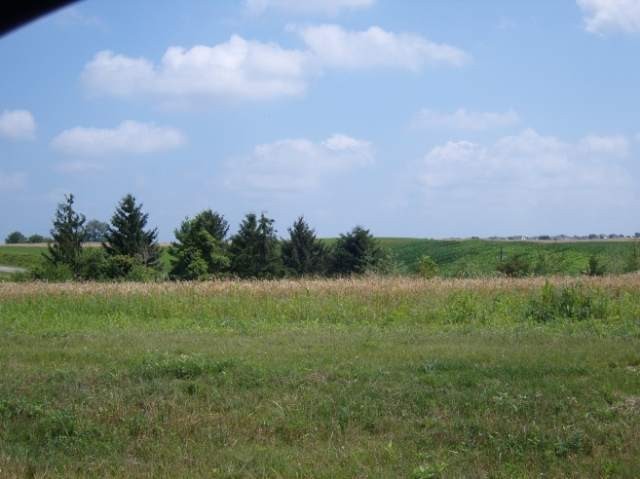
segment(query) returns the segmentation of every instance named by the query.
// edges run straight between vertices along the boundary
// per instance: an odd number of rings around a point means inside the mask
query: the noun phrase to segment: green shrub
[[[497,269],[500,272],[509,277],[521,277],[528,276],[530,273],[532,268],[529,260],[525,254],[515,254],[505,260],[499,262]]]
[[[35,267],[32,273],[33,279],[51,282],[62,282],[74,280],[74,273],[68,265],[60,263],[56,264],[45,262]]]
[[[114,255],[106,258],[104,266],[104,274],[106,278],[113,279],[118,279],[127,277],[138,263],[134,257],[126,255]]]
[[[547,322],[558,319],[566,319],[578,321],[595,318],[603,318],[607,316],[609,299],[599,291],[585,288],[581,286],[566,286],[558,288],[546,282],[539,297],[535,297],[530,300],[525,314],[527,318],[539,322]]]
[[[102,248],[84,248],[79,261],[78,270],[78,275],[80,279],[87,280],[102,280],[108,278],[107,273],[107,268],[108,260]]]
[[[606,270],[605,266],[601,262],[599,258],[594,254],[590,256],[587,267],[586,274],[590,276],[601,276],[605,274]]]
[[[422,255],[419,259],[417,263],[417,271],[420,276],[424,278],[429,279],[434,277],[438,275],[439,269],[437,264],[431,257],[427,255]]]
[[[159,281],[165,279],[163,273],[152,267],[146,266],[139,263],[135,263],[131,269],[124,278],[128,281],[145,282],[152,282]]]

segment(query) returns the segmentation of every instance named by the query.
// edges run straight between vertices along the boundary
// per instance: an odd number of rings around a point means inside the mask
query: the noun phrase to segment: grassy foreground
[[[421,281],[410,279],[376,279],[294,282],[219,282],[188,284],[0,284],[0,477],[375,477],[636,477],[640,466],[640,276],[624,276],[579,280],[556,279]]]

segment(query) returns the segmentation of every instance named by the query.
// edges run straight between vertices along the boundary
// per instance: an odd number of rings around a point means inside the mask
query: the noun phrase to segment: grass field
[[[431,256],[438,264],[441,275],[446,277],[469,276],[479,276],[495,274],[496,265],[500,257],[506,258],[515,254],[524,254],[533,265],[543,257],[548,264],[551,272],[558,274],[578,275],[585,271],[590,257],[596,254],[608,273],[624,273],[625,267],[637,243],[633,241],[610,241],[546,242],[499,241],[475,240],[435,240],[408,238],[379,238],[380,243],[390,254],[396,264],[398,273],[404,274],[413,272],[419,258],[423,255]],[[25,267],[31,269],[39,263],[46,248],[42,246],[6,246],[0,246],[0,265]],[[167,272],[170,267],[170,259],[165,248],[163,248],[162,263]]]
[[[640,466],[640,277],[630,275],[595,279],[455,280],[371,279],[309,281],[128,284],[0,284],[0,477],[324,477],[328,478],[379,477],[433,478],[440,477],[636,477]]]

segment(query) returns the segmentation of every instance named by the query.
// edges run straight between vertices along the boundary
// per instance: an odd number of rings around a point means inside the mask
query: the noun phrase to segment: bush
[[[608,298],[595,290],[589,290],[579,286],[568,286],[557,288],[546,282],[539,297],[530,299],[525,315],[529,319],[539,322],[547,322],[558,319],[581,320],[606,317],[608,308]]]
[[[497,267],[498,271],[509,277],[521,277],[528,276],[531,271],[531,265],[525,254],[515,254],[509,258],[500,262]]]
[[[136,263],[125,277],[124,279],[128,281],[143,282],[154,282],[163,280],[165,278],[162,272],[153,267],[146,266],[140,263]]]
[[[605,266],[601,263],[598,257],[595,254],[590,256],[587,267],[586,274],[590,276],[601,276],[605,274],[606,270]]]
[[[78,278],[85,280],[100,280],[108,278],[107,269],[108,260],[101,248],[84,248],[79,261],[78,270]]]
[[[429,255],[424,255],[419,258],[417,265],[417,271],[420,276],[424,278],[429,279],[434,277],[438,275],[439,269],[437,264]]]
[[[35,267],[32,273],[33,279],[51,282],[64,282],[73,280],[75,275],[68,265],[61,263],[56,264],[48,262],[44,262],[36,267]]]

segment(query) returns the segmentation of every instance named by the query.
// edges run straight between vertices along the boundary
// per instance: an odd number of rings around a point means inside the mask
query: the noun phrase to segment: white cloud
[[[440,128],[475,131],[504,128],[516,125],[520,122],[519,116],[515,111],[511,110],[504,112],[474,112],[461,108],[452,113],[440,112],[428,109],[422,109],[415,117],[413,123],[415,127],[434,128]]]
[[[159,152],[176,148],[184,144],[186,140],[183,134],[178,129],[131,121],[124,121],[114,128],[110,129],[83,127],[76,127],[63,131],[52,140],[51,147],[64,154],[79,156],[100,156],[134,154],[145,154]]]
[[[24,188],[26,184],[26,174],[22,172],[6,173],[0,170],[0,192],[7,192],[11,191],[20,190]]]
[[[581,140],[580,145],[583,150],[588,153],[599,155],[619,157],[624,157],[628,155],[630,147],[628,139],[622,135],[606,136],[588,135]]]
[[[606,201],[606,194],[630,186],[630,177],[624,165],[618,161],[625,150],[621,145],[619,137],[587,137],[575,143],[565,142],[554,137],[542,136],[530,128],[516,135],[505,137],[489,145],[484,145],[467,141],[452,141],[434,148],[424,157],[419,174],[419,181],[428,193],[438,195],[443,194],[448,195],[462,192],[473,201],[495,199],[506,203],[535,197],[540,201],[563,201],[586,195],[601,197],[601,201]]]
[[[13,140],[31,140],[35,138],[36,124],[33,116],[28,110],[4,110],[0,115],[0,136]]]
[[[428,65],[441,64],[459,66],[467,61],[468,55],[460,49],[444,44],[433,43],[418,35],[387,32],[378,27],[372,27],[365,31],[355,32],[347,31],[335,25],[292,27],[303,39],[308,49],[287,49],[275,44],[247,40],[234,34],[229,41],[212,46],[198,45],[188,49],[172,46],[165,53],[157,65],[145,58],[136,58],[114,53],[107,50],[97,53],[91,61],[84,66],[82,81],[91,92],[119,97],[155,96],[170,104],[205,99],[264,100],[302,95],[305,91],[310,77],[323,69],[340,68],[352,69],[380,67],[419,70]]]
[[[266,192],[283,193],[293,193],[317,189],[325,178],[369,165],[373,162],[373,150],[369,142],[352,138],[346,135],[336,134],[321,142],[315,142],[305,139],[287,139],[256,146],[249,156],[230,162],[226,183],[229,188],[249,193],[262,193]]]
[[[169,47],[157,66],[145,58],[133,58],[102,50],[85,66],[82,76],[84,83],[94,92],[124,97],[147,94],[178,98],[195,97],[234,98],[260,100],[302,94],[305,89],[305,73],[306,54],[300,51],[284,49],[275,44],[248,41],[234,34],[229,41],[212,46],[197,45],[189,49],[178,47]]]
[[[463,51],[450,45],[434,43],[419,35],[407,33],[398,33],[388,32],[375,25],[364,31],[348,31],[337,25],[321,25],[317,26],[294,27],[320,65],[327,67],[352,69],[380,67],[398,68],[418,71],[426,65],[443,65],[460,66],[466,63],[470,57]]]
[[[336,15],[343,10],[354,10],[368,8],[374,4],[374,0],[245,0],[245,6],[248,11],[253,14],[261,14],[270,9],[275,9],[288,12],[302,14],[312,14],[316,13],[330,15]]]
[[[603,34],[610,32],[614,32],[633,33],[640,32],[640,1],[636,0],[577,0],[577,3],[583,12],[585,25],[585,29],[591,33]]]

